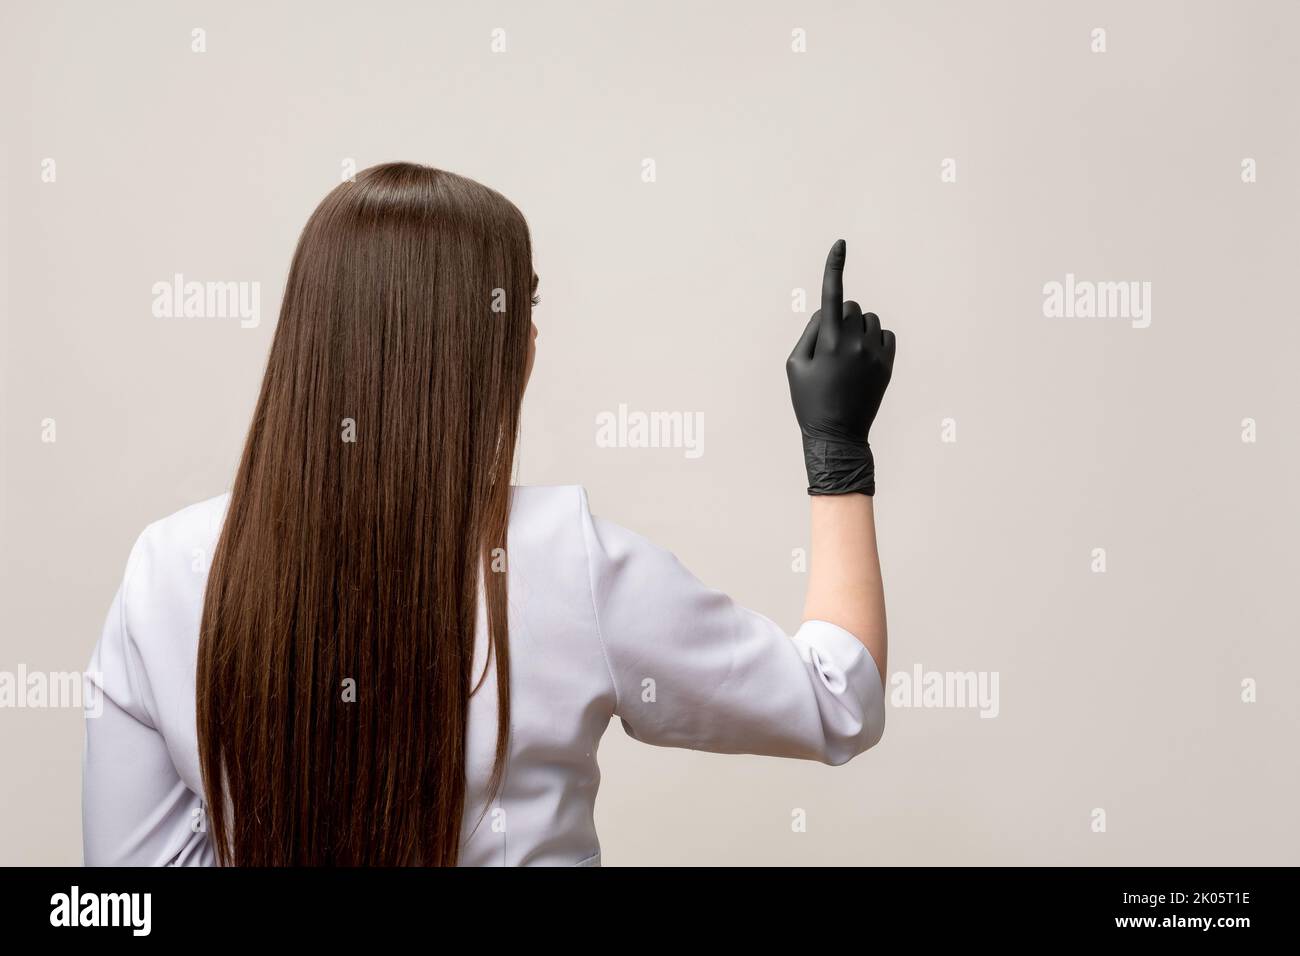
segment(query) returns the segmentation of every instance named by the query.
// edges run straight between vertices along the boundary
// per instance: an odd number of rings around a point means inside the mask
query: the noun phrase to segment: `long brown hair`
[[[268,363],[206,588],[197,669],[197,731],[211,833],[218,862],[227,865],[455,865],[466,797],[465,741],[469,699],[479,683],[472,673],[479,594],[483,599],[499,698],[496,758],[488,792],[499,789],[508,744],[509,680],[504,554],[515,443],[528,358],[534,278],[528,228],[520,211],[500,194],[462,176],[410,163],[374,166],[334,189],[309,218],[293,258]]]

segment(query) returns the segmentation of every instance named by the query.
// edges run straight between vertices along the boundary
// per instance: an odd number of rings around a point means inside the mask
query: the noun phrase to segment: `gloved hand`
[[[786,364],[793,405],[802,434],[810,495],[875,494],[874,461],[868,442],[869,431],[891,378],[896,342],[892,331],[883,330],[875,313],[863,314],[857,302],[844,302],[842,277],[846,254],[846,241],[840,239],[832,246],[825,266],[821,309],[814,313]]]

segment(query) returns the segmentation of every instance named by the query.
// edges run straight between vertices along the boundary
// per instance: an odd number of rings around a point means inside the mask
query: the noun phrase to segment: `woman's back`
[[[83,809],[87,863],[303,865],[584,864],[600,860],[593,820],[599,738],[615,714],[633,737],[658,745],[845,762],[882,735],[886,626],[874,532],[874,463],[866,438],[892,368],[893,340],[875,316],[842,299],[843,242],[834,245],[825,269],[822,303],[786,364],[813,498],[806,620],[795,637],[698,582],[670,555],[632,533],[592,518],[580,487],[516,488],[511,483],[522,401],[535,358],[537,285],[527,222],[504,196],[466,177],[408,162],[374,166],[332,190],[309,218],[293,255],[260,393],[230,493],[156,521],[139,538],[89,670],[103,693],[103,713],[88,720]]]
[[[700,584],[674,557],[627,530],[591,516],[583,489],[570,486],[512,488],[507,547],[497,569],[508,576],[511,719],[500,789],[489,799],[497,738],[495,656],[489,655],[481,603],[464,750],[466,792],[458,862],[464,865],[598,865],[601,856],[592,814],[599,780],[596,747],[612,716],[618,715],[629,735],[648,743],[729,753],[758,753],[842,763],[877,742],[884,728],[882,681],[870,654],[854,636],[832,624],[808,620],[791,639],[776,624]],[[83,796],[86,864],[211,865],[217,862],[210,837],[196,730],[196,664],[209,565],[226,517],[229,494],[184,509],[147,527],[133,548],[123,580],[88,671],[102,695],[102,714],[88,721]],[[345,680],[335,691],[346,704],[369,690]],[[430,746],[429,741],[407,740],[400,747]]]

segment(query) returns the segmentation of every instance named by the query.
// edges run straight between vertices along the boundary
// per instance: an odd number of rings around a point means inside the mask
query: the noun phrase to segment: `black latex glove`
[[[863,314],[857,302],[843,302],[843,272],[847,244],[841,239],[832,246],[825,265],[821,310],[815,312],[786,364],[794,410],[802,433],[810,495],[875,494],[874,461],[868,442],[869,431],[891,378],[895,349],[894,333],[883,329],[875,313]]]

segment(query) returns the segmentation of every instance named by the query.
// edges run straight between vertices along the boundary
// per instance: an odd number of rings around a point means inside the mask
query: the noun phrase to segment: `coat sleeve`
[[[155,719],[156,706],[138,648],[130,635],[128,606],[133,585],[145,571],[144,534],[134,548],[85,675],[85,737],[82,765],[82,812],[84,865],[90,866],[210,865],[212,853],[195,808],[201,804],[180,778]]]
[[[852,634],[833,624],[807,620],[792,637],[769,619],[704,586],[675,557],[632,532],[591,516],[583,493],[582,509],[596,627],[615,690],[615,710],[629,736],[650,744],[727,753],[743,753],[802,758],[840,765],[874,745],[883,735],[885,710],[881,677],[869,652]]]

